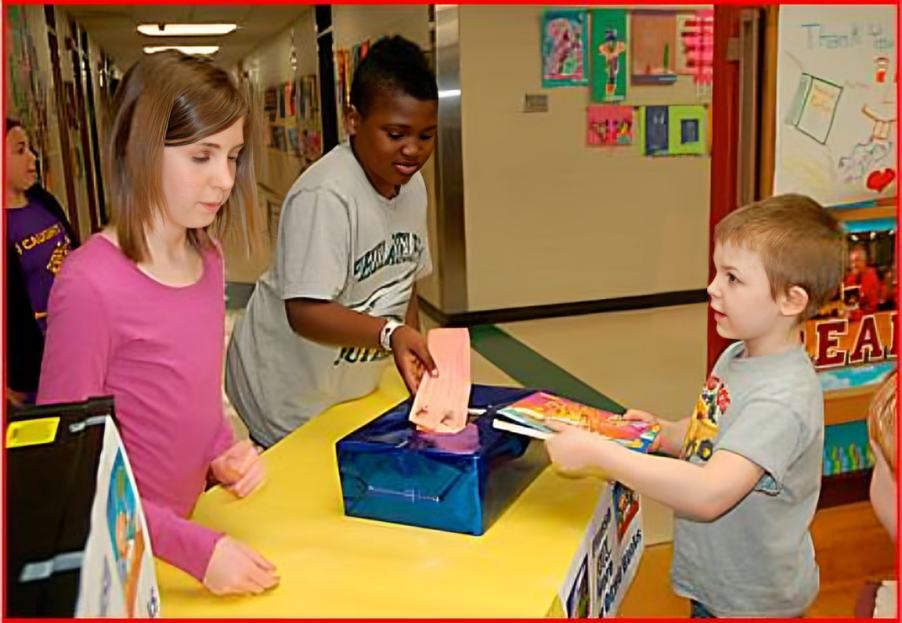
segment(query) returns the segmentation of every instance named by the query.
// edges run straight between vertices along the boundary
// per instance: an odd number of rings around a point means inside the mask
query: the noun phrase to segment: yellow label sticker
[[[15,448],[52,443],[55,439],[60,419],[56,417],[14,422],[10,423],[7,429],[6,440],[6,447],[10,449]]]

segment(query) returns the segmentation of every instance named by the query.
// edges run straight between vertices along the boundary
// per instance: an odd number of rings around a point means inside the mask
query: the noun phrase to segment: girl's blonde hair
[[[896,371],[890,376],[878,390],[871,403],[868,416],[868,427],[870,437],[881,452],[889,467],[894,478],[896,473],[896,398],[897,384]]]
[[[224,130],[242,118],[245,146],[238,157],[235,183],[229,198],[217,214],[208,232],[220,240],[240,239],[242,231],[248,246],[259,230],[254,160],[259,148],[258,126],[254,107],[229,74],[208,61],[172,50],[147,55],[127,72],[115,95],[106,162],[112,206],[111,219],[122,252],[136,263],[145,260],[147,252],[146,233],[158,211],[167,209],[161,183],[163,147],[187,145]],[[189,240],[198,247],[209,243],[207,232],[202,230],[188,230]]]

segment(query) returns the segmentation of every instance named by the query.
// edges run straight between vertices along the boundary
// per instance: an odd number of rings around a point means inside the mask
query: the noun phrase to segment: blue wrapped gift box
[[[531,394],[532,390],[473,385],[469,407],[486,410],[486,414],[474,417],[463,431],[454,435],[436,435],[420,432],[408,420],[412,400],[405,401],[337,442],[336,448],[345,515],[356,517],[475,535],[482,535],[517,498],[549,463],[541,442],[493,428],[492,421],[496,409],[509,405]]]

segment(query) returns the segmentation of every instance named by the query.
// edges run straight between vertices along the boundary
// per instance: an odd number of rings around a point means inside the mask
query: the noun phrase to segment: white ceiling
[[[288,28],[295,19],[314,8],[309,5],[243,5],[211,6],[207,5],[185,6],[159,5],[65,5],[62,9],[81,25],[123,72],[143,55],[144,45],[219,45],[220,49],[214,57],[219,65],[230,68],[260,45]],[[152,37],[137,33],[136,26],[143,23],[236,23],[239,29],[229,35],[206,37]]]

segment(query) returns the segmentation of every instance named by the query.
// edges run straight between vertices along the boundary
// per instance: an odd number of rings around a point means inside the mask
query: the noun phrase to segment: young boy
[[[436,80],[420,48],[397,36],[376,43],[356,70],[351,87],[348,129],[350,140],[338,146],[300,176],[289,191],[282,212],[274,264],[258,282],[244,317],[237,323],[227,354],[226,392],[256,443],[266,448],[336,403],[361,397],[376,389],[391,355],[411,392],[415,392],[424,371],[435,374],[435,366],[419,328],[416,281],[432,271],[427,239],[427,193],[420,170],[432,155],[437,124],[438,93]]]
[[[843,235],[836,221],[818,204],[803,196],[786,195],[767,199],[729,214],[715,229],[715,275],[708,289],[719,335],[738,340],[722,354],[702,392],[693,417],[672,423],[638,411],[626,412],[627,419],[655,421],[661,425],[660,450],[670,457],[638,454],[578,429],[559,426],[561,432],[547,442],[548,453],[560,470],[577,473],[593,469],[673,508],[676,514],[671,582],[676,593],[691,600],[694,618],[733,617],[800,617],[815,599],[819,588],[819,574],[809,529],[819,498],[824,431],[822,390],[810,360],[800,342],[800,323],[812,316],[842,281],[844,262]]]

